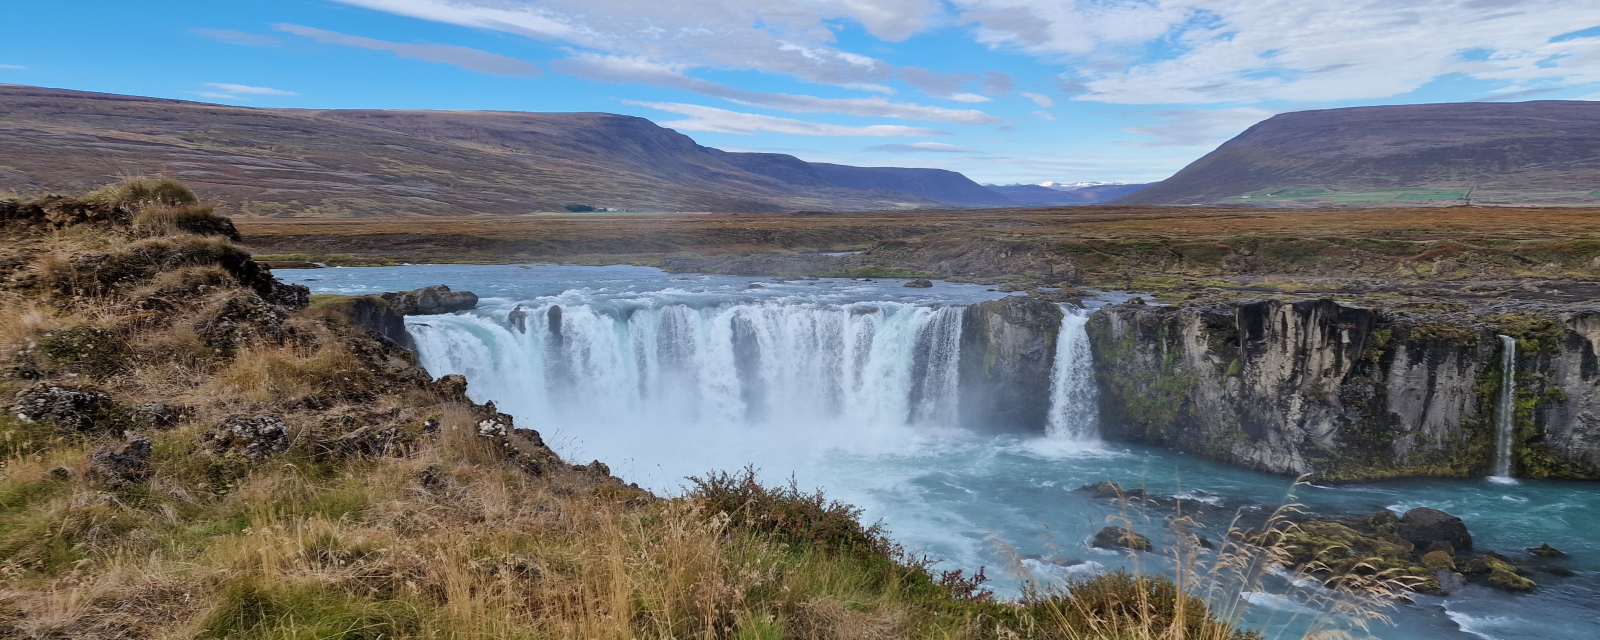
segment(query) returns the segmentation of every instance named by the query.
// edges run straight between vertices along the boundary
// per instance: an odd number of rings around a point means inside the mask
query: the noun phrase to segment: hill
[[[123,176],[162,174],[184,179],[228,213],[324,217],[328,216],[506,214],[561,210],[567,203],[647,211],[777,212],[799,210],[856,210],[927,206],[1012,206],[957,173],[938,170],[817,166],[782,154],[737,154],[704,147],[683,135],[640,118],[602,113],[261,109],[0,84],[0,190],[26,195],[82,191]]]
[[[1540,101],[1519,103],[1466,103],[1346,108],[1280,114],[1255,125],[1166,180],[1116,202],[1120,204],[1263,204],[1289,206],[1374,203],[1424,205],[1477,204],[1519,205],[1600,203],[1600,106],[1600,102]]]
[[[1066,206],[1092,204],[1107,202],[1140,191],[1149,184],[1115,184],[1097,185],[1075,188],[1052,188],[1039,185],[1023,184],[1014,185],[991,185],[986,188],[999,193],[1018,204],[1026,206]]]
[[[933,200],[962,206],[989,207],[1013,206],[1017,203],[976,183],[960,173],[938,169],[878,167],[857,167],[825,163],[808,163],[830,184],[840,187],[862,190],[882,189],[916,194]]]

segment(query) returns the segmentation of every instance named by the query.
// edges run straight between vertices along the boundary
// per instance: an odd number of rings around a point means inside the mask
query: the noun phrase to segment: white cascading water
[[[549,306],[527,309],[524,332],[503,319],[472,315],[436,316],[414,320],[409,325],[425,367],[433,374],[464,373],[477,400],[492,400],[525,423],[596,423],[646,420],[660,424],[802,424],[825,420],[867,425],[921,424],[954,426],[962,308],[922,306],[896,303],[835,305],[753,303],[694,308],[679,304],[623,310],[566,304],[553,314]]]
[[[1090,317],[1088,311],[1062,304],[1064,317],[1058,338],[1052,373],[1052,397],[1046,434],[1055,439],[1082,441],[1097,439],[1099,419],[1097,393],[1091,361],[1090,345],[1086,327]]]
[[[1515,372],[1516,340],[1510,336],[1500,335],[1502,350],[1501,358],[1502,372],[1502,379],[1497,410],[1496,441],[1496,454],[1493,478],[1503,481],[1511,480],[1511,461],[1515,406]]]
[[[525,319],[512,323],[504,310],[489,316],[468,314],[412,318],[408,324],[425,367],[434,375],[466,374],[474,399],[494,401],[523,425],[540,429],[588,424],[646,423],[679,426],[810,426],[823,422],[864,427],[918,425],[952,428],[958,413],[960,345],[964,307],[911,305],[906,303],[786,304],[769,302],[729,304],[699,308],[678,304],[622,309],[613,304],[544,306],[524,309]],[[1053,372],[1048,435],[1070,441],[1094,438],[1097,419],[1085,311],[1066,307]]]

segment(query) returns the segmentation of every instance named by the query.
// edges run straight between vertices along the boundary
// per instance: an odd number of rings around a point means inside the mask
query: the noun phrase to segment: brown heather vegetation
[[[825,250],[866,250],[849,263],[793,273],[778,269],[770,275],[926,276],[993,282],[1073,283],[1165,293],[1211,289],[1247,290],[1251,293],[1371,291],[1384,285],[1461,287],[1481,281],[1499,281],[1497,294],[1531,286],[1543,290],[1600,277],[1600,212],[1594,209],[1462,207],[1381,209],[1301,209],[1089,206],[1060,208],[890,211],[852,213],[628,215],[535,215],[508,217],[309,219],[242,219],[237,222],[247,244],[270,258],[350,265],[443,262],[550,262],[659,264],[665,257],[779,254]],[[1589,298],[1593,291],[1577,291],[1566,298]]]
[[[896,546],[880,527],[861,524],[858,511],[796,487],[762,487],[752,471],[709,474],[684,496],[661,499],[610,476],[604,464],[566,465],[529,430],[497,435],[491,427],[506,416],[467,400],[458,381],[430,381],[407,352],[349,327],[343,317],[307,307],[303,289],[283,286],[227,239],[229,229],[175,182],[134,181],[87,198],[6,204],[0,260],[0,393],[8,396],[44,383],[82,391],[102,388],[111,398],[77,426],[0,414],[0,638],[1059,638],[1073,640],[1246,640],[1255,634],[1237,631],[1238,590],[1284,560],[1270,550],[1233,540],[1204,574],[1237,578],[1225,589],[1200,578],[1200,547],[1180,534],[1178,580],[1116,573],[1050,589],[1034,583],[1019,600],[998,601],[975,576],[939,571]],[[285,443],[255,459],[201,443],[230,415],[282,417]],[[111,483],[91,462],[130,435],[146,435],[153,445],[144,474]],[[1227,606],[1214,612],[1195,592]]]

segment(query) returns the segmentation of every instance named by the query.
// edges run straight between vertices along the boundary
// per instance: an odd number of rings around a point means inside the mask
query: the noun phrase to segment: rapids
[[[435,376],[462,372],[476,401],[492,400],[573,462],[602,459],[620,476],[665,494],[681,490],[686,476],[755,465],[768,482],[796,481],[865,508],[868,519],[881,519],[905,547],[968,570],[987,565],[1001,593],[1015,593],[1026,573],[1041,581],[1118,567],[1170,572],[1170,560],[1159,554],[1124,555],[1090,548],[1086,541],[1110,520],[1125,518],[1162,548],[1170,546],[1160,510],[1127,512],[1070,490],[1101,479],[1218,505],[1203,521],[1214,539],[1233,513],[1257,514],[1292,499],[1319,513],[1340,514],[1431,506],[1463,517],[1481,547],[1512,555],[1547,541],[1574,556],[1563,564],[1578,576],[1535,575],[1542,587],[1531,595],[1509,595],[1474,586],[1448,598],[1421,596],[1393,611],[1394,625],[1373,625],[1370,636],[1384,639],[1511,638],[1575,639],[1600,637],[1600,493],[1590,484],[1526,480],[1510,486],[1483,481],[1414,480],[1332,487],[1292,486],[1292,480],[1227,467],[1167,451],[1098,441],[1095,390],[1083,310],[1069,309],[1057,340],[1048,421],[1037,434],[997,434],[955,426],[962,306],[1003,296],[982,286],[939,282],[931,289],[905,289],[900,280],[818,280],[779,282],[761,278],[672,274],[641,267],[419,265],[278,272],[284,280],[309,285],[315,293],[365,294],[442,284],[480,294],[480,308],[467,313],[406,318],[424,366]],[[1307,626],[1304,604],[1315,588],[1283,584],[1239,598],[1251,605],[1244,619],[1271,638],[1298,638]],[[1090,307],[1119,298],[1110,293]]]

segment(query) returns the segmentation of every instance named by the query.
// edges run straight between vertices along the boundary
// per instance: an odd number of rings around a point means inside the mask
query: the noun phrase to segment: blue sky
[[[788,152],[806,159],[864,165],[937,167],[958,170],[981,182],[1151,181],[1163,178],[1255,122],[1280,112],[1345,106],[1483,100],[1600,99],[1600,3],[1562,0],[332,0],[9,1],[0,6],[0,82],[266,107],[600,111],[642,116],[720,149]]]

